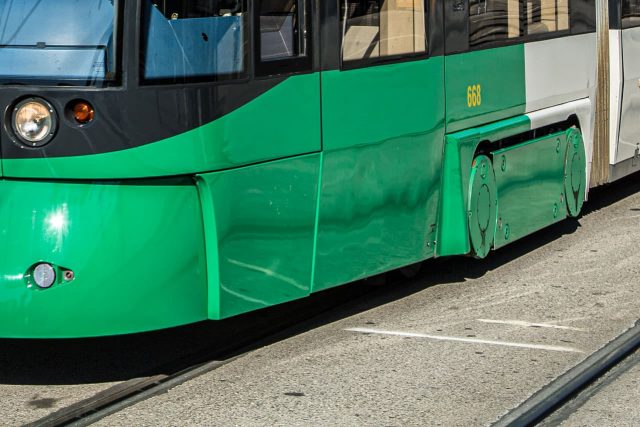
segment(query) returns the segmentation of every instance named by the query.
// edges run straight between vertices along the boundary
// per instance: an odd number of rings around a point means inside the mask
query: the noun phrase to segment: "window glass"
[[[570,27],[573,34],[577,34],[596,31],[596,5],[594,0],[570,0]],[[610,17],[610,19],[615,19],[614,17]]]
[[[622,0],[622,27],[625,28],[640,26],[640,0]]]
[[[150,80],[163,80],[178,81],[192,78],[213,80],[223,77],[239,77],[245,73],[247,42],[245,32],[247,17],[245,3],[241,0],[153,0],[145,0],[143,9],[142,36],[142,52],[143,78]]]
[[[478,46],[489,43],[519,37],[520,35],[520,0],[469,0],[469,38],[471,47]]]
[[[342,44],[342,60],[349,61],[426,52],[425,14],[424,0],[347,0],[342,2],[341,8]]]
[[[526,32],[528,35],[535,34],[540,34],[558,31],[569,30],[569,0],[525,0]]]
[[[260,14],[259,18],[260,30],[260,57],[262,61],[276,60],[301,56],[306,53],[306,43],[304,31],[301,34],[299,22],[305,22],[304,11],[299,9],[298,0],[262,0],[260,3]]]
[[[0,82],[5,83],[32,83],[74,85],[95,85],[104,83],[117,77],[116,31],[118,2],[113,0],[96,0],[88,1],[66,0],[49,1],[35,0],[0,0]]]

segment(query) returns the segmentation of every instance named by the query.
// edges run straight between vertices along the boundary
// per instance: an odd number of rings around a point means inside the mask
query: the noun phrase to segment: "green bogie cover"
[[[574,127],[566,131],[567,147],[565,165],[564,191],[567,209],[570,216],[577,217],[581,210],[584,202],[586,183],[586,169],[585,152],[583,139],[579,130]]]
[[[475,257],[484,258],[489,252],[493,244],[495,232],[497,213],[497,195],[496,182],[492,165],[490,158],[484,155],[480,155],[474,159],[472,166],[470,179],[468,208],[469,228],[472,252]]]

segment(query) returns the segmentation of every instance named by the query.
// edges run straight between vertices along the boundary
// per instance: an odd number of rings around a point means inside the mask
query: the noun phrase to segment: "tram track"
[[[592,354],[583,361],[562,375],[534,394],[518,406],[509,412],[491,426],[496,427],[521,427],[535,425],[562,408],[573,398],[603,377],[614,368],[622,363],[635,352],[640,349],[640,319],[635,325]]]
[[[379,287],[380,281],[378,276],[378,280],[357,282],[347,287],[337,288],[312,297],[269,309],[274,312],[280,311],[268,326],[258,327],[244,331],[246,335],[244,339],[231,342],[222,347],[216,346],[170,361],[162,366],[149,369],[148,374],[125,380],[101,391],[90,397],[71,404],[25,425],[31,427],[86,426],[117,412],[223,366],[256,349],[287,338],[341,317],[352,313],[360,300],[366,304],[379,299],[386,300],[390,297],[384,289]],[[397,276],[391,285],[405,285],[410,279]],[[250,314],[248,323],[256,323]]]

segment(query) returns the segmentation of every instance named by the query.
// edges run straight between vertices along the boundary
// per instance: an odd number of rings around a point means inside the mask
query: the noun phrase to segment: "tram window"
[[[526,35],[549,33],[552,32],[569,30],[569,0],[526,0],[524,3],[525,7],[526,25]]]
[[[262,61],[274,60],[295,57],[300,55],[304,55],[306,47],[304,37],[301,37],[299,25],[300,17],[297,0],[262,0],[260,3],[260,13],[259,17],[260,33],[260,57]]]
[[[247,43],[245,32],[247,15],[244,0],[152,0],[145,0],[142,17],[142,75],[145,80],[154,81],[216,80],[222,78],[236,78],[245,74]]]
[[[255,7],[255,28],[259,29],[255,35],[256,74],[264,76],[286,74],[311,70],[311,21],[309,0],[256,0]]]
[[[481,46],[490,43],[520,37],[520,0],[469,0],[469,43],[471,47]]]
[[[570,0],[570,17],[571,21],[570,25],[572,34],[579,34],[591,32],[596,32],[596,6],[594,0]]]
[[[622,0],[622,27],[627,28],[640,26],[640,0]]]
[[[426,37],[424,0],[346,0],[341,3],[342,51],[342,61],[354,61],[410,54],[422,53],[426,52]]]

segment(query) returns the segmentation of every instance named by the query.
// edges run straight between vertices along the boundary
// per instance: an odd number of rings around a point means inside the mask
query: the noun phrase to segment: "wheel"
[[[472,255],[478,258],[485,258],[492,247],[495,235],[497,218],[497,190],[495,176],[490,158],[484,155],[478,155],[473,162],[470,176],[468,204],[468,218]]]
[[[567,149],[565,161],[564,191],[568,214],[572,217],[577,217],[580,213],[584,202],[586,182],[586,168],[585,153],[583,141],[580,131],[576,128],[572,128],[567,131]]]

